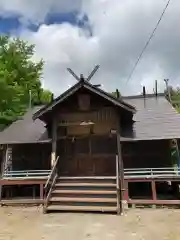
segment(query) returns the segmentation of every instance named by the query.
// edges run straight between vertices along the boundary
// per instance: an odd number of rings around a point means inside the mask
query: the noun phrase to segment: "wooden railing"
[[[44,190],[44,205],[43,210],[45,214],[48,205],[51,194],[51,193],[56,182],[56,180],[58,176],[57,165],[58,165],[59,157],[59,156],[57,157],[52,169],[50,174],[45,185]]]
[[[124,169],[124,175],[125,179],[130,178],[134,179],[141,178],[161,178],[180,177],[180,169],[171,167],[167,168],[134,168]]]
[[[120,190],[121,192],[120,187],[120,178],[119,171],[120,173],[119,168],[119,164],[118,157],[116,154],[116,182],[117,196],[117,214],[120,214],[121,209],[120,208],[120,200],[121,202],[120,195]]]
[[[16,171],[12,170],[14,171],[6,171],[2,174],[2,178],[5,179],[20,179],[18,178],[22,179],[26,178],[30,179],[34,178],[36,179],[40,178],[47,179],[48,177],[51,172],[51,170],[22,170]]]

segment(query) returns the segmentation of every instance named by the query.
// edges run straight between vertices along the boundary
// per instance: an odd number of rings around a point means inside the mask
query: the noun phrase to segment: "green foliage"
[[[44,104],[51,102],[52,98],[52,93],[48,90],[43,90],[42,88],[40,96],[40,101],[43,105]]]
[[[114,97],[118,98],[122,96],[121,95],[118,89],[116,89],[116,91],[111,93]]]
[[[171,86],[169,86],[169,90],[172,102],[173,101],[180,101],[180,88],[176,87],[178,88],[174,88]],[[166,96],[168,96],[167,89],[165,92]]]
[[[24,113],[29,103],[29,91],[31,91],[32,99],[32,105],[41,104],[41,99],[43,103],[49,102],[48,94],[51,92],[44,91],[41,87],[40,79],[43,67],[43,61],[35,62],[32,59],[34,52],[34,45],[29,45],[28,43],[21,40],[17,38],[11,39],[6,36],[0,36],[0,124],[8,124],[15,120]]]
[[[175,108],[178,113],[180,113],[180,89],[179,87],[175,88],[174,88],[171,86],[169,86],[169,90],[172,104],[174,108]],[[167,90],[165,90],[165,94],[167,99],[169,100],[168,94]]]

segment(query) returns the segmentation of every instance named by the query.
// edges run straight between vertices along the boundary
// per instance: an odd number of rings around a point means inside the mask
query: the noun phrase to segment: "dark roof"
[[[126,102],[121,99],[118,100],[117,98],[110,94],[106,92],[101,89],[94,86],[88,82],[86,81],[79,81],[79,82],[70,88],[53,101],[53,102],[41,109],[37,112],[34,114],[33,119],[36,119],[43,115],[45,113],[52,110],[56,105],[62,102],[81,88],[84,88],[106,99],[111,102],[115,105],[125,109],[126,110],[131,112],[134,113],[136,112],[136,109],[130,104]]]
[[[158,96],[157,99],[153,96],[149,96],[145,99],[141,96],[136,96],[132,97],[127,97],[123,98],[131,105],[134,105],[138,111],[134,114],[134,118],[133,131],[130,135],[123,135],[123,138],[120,138],[124,141],[128,141],[166,139],[171,139],[176,138],[180,139],[180,116],[171,105],[165,98],[164,96]],[[39,109],[45,109],[41,107],[35,107],[34,109],[30,110],[24,115],[22,119],[15,122],[3,131],[0,134],[0,144],[26,143],[48,142],[51,140],[47,138],[47,134],[45,124],[41,120],[37,119],[34,122],[32,119],[34,113],[39,111]]]
[[[46,142],[50,141],[47,136],[46,128],[44,123],[40,120],[38,119],[34,121],[33,121],[32,117],[34,113],[38,111],[43,106],[39,107],[35,107],[27,112],[22,118],[13,123],[3,131],[0,134],[0,144],[4,144],[23,143],[31,143],[42,142]]]
[[[128,99],[144,99],[144,96],[141,94],[138,95],[126,96],[121,97],[126,101]],[[144,95],[147,97],[145,98],[154,98],[157,96],[153,93],[149,94]],[[157,97],[165,97],[165,93],[159,93],[158,92]]]
[[[146,100],[142,96],[136,97],[137,96],[131,97],[126,97],[124,98],[128,103],[133,105],[136,107],[137,111],[133,118],[134,122],[133,127],[133,139],[140,140],[163,139],[167,139],[180,138],[180,116],[172,106],[166,99],[162,94],[156,98],[156,97],[152,95],[146,96]]]

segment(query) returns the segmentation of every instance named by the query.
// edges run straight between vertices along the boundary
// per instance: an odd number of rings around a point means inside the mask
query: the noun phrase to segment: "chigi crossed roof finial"
[[[99,69],[100,65],[96,65],[87,78],[85,78],[83,74],[80,74],[80,77],[77,76],[71,68],[67,68],[67,69],[72,76],[78,81],[85,81],[90,82],[91,79],[97,71]],[[92,86],[98,87],[102,86],[100,85],[102,84],[97,84]]]

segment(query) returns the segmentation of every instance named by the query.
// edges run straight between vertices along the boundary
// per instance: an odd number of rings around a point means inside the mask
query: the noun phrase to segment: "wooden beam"
[[[174,177],[159,177],[161,178],[155,177],[149,178],[149,179],[145,177],[132,178],[130,177],[125,177],[125,180],[128,180],[128,182],[152,182],[150,181],[155,180],[157,182],[161,182],[172,181],[176,182],[177,180],[179,183],[180,179],[180,176],[176,177],[172,178]]]
[[[40,186],[40,199],[44,199],[44,184],[41,183]]]
[[[123,164],[122,153],[120,137],[120,118],[118,112],[117,113],[117,130],[116,134],[117,138],[117,151],[119,163],[119,168],[120,184],[120,212],[122,215],[123,211],[123,192],[122,192],[124,188],[124,169]]]
[[[78,153],[76,154],[76,158],[83,158],[87,159],[87,157],[95,158],[99,158],[97,159],[102,158],[113,158],[117,155],[113,154],[109,153],[111,154],[106,153],[108,154],[101,153],[97,154],[90,154],[88,151],[88,154],[84,153]],[[72,155],[67,153],[66,158],[72,158]]]
[[[56,155],[57,143],[57,120],[55,115],[53,116],[52,127],[52,146],[51,161],[51,165],[52,167],[56,159]]]
[[[151,183],[152,194],[152,198],[153,200],[157,200],[156,186],[156,184],[154,180],[152,180]]]
[[[23,198],[15,199],[17,198],[12,198],[10,199],[3,199],[0,204],[3,206],[7,206],[22,205],[28,205],[33,204],[37,205],[45,203],[44,202],[44,200],[40,199],[33,199]]]
[[[34,185],[32,188],[33,194],[32,192],[33,198],[34,200],[36,197],[36,189]]]
[[[33,180],[27,179],[14,179],[10,180],[12,179],[6,180],[8,179],[4,179],[0,180],[0,185],[4,186],[13,185],[20,185],[18,186],[25,185],[38,185],[42,183],[43,184],[45,184],[47,180],[48,179],[40,179],[42,180],[36,179],[38,180],[34,179],[35,180],[31,179]]]
[[[118,157],[116,154],[116,182],[117,196],[117,213],[118,215],[121,213],[121,209],[120,205],[121,205],[120,193],[121,195],[120,191],[121,191],[120,187],[120,183],[119,180],[120,182],[119,173],[119,164],[118,160],[119,162]]]
[[[2,196],[2,186],[0,182],[0,207],[2,204],[1,205]]]
[[[8,145],[6,145],[5,153],[4,160],[4,166],[3,171],[6,171],[8,167]]]
[[[149,204],[147,205],[151,204],[154,205],[152,204],[159,205],[157,204],[162,205],[180,205],[180,200],[160,200],[144,199],[129,199],[128,203],[131,204],[144,204],[142,205]]]
[[[1,169],[0,176],[2,176],[4,172],[5,160],[5,151],[3,148],[2,153],[2,160],[0,164],[1,164],[0,169]],[[1,150],[0,149],[0,151],[1,151]]]
[[[128,181],[125,180],[124,183],[125,190],[124,193],[124,200],[128,201],[129,199],[129,192]]]
[[[5,159],[3,172],[8,170],[12,170],[12,151],[13,151],[12,147],[9,147],[8,143],[6,146],[5,155]]]

